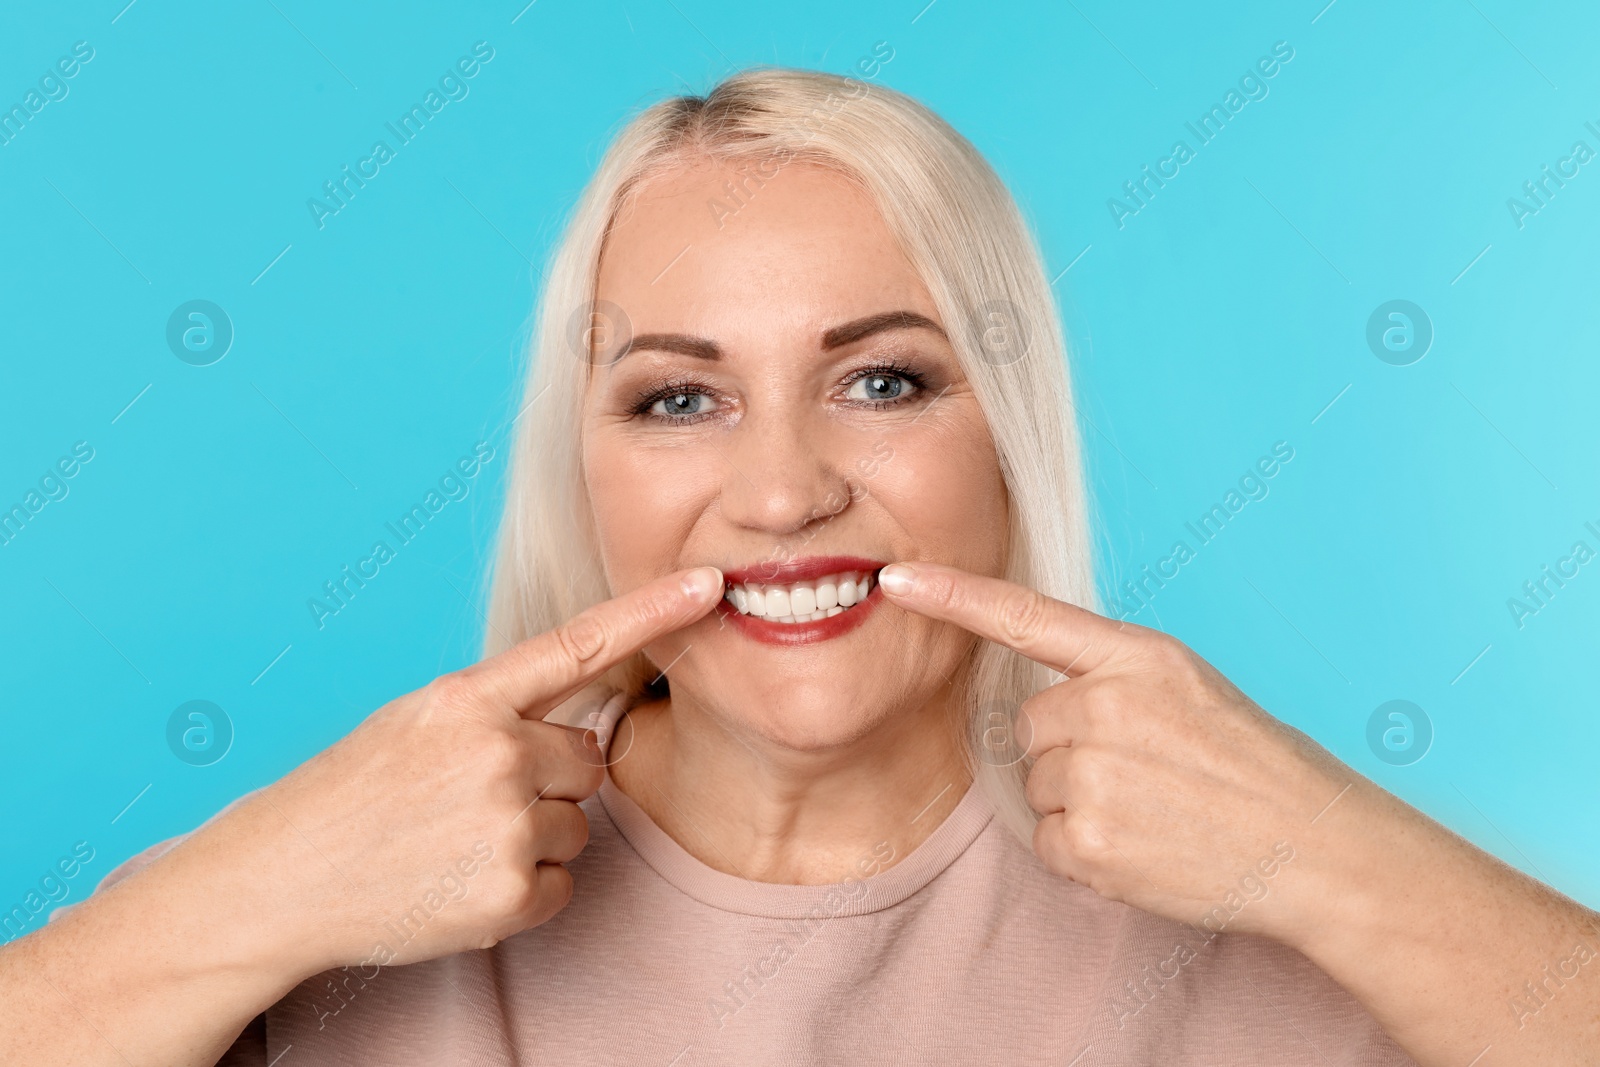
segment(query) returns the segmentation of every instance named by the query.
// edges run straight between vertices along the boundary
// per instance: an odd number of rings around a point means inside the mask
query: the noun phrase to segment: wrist
[[[137,877],[145,877],[140,916],[147,929],[160,930],[170,949],[174,980],[222,981],[266,1008],[304,979],[340,962],[323,920],[330,910],[307,894],[331,890],[322,875],[337,880],[337,875],[284,821],[272,804],[257,796],[196,833]]]
[[[1437,869],[1437,827],[1364,778],[1354,776],[1349,789],[1307,828],[1299,880],[1291,894],[1284,940],[1336,977],[1379,955],[1401,951],[1409,940],[1429,938],[1430,909],[1426,917],[1415,910],[1430,880],[1425,872]]]

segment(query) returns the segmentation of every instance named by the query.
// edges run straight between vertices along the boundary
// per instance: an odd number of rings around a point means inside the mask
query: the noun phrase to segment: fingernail
[[[915,584],[915,571],[910,567],[900,564],[893,564],[882,569],[877,579],[885,592],[896,595],[907,595],[913,591]]]
[[[684,592],[691,600],[700,601],[714,595],[720,596],[724,585],[723,574],[716,567],[699,567],[686,574],[681,583]]]

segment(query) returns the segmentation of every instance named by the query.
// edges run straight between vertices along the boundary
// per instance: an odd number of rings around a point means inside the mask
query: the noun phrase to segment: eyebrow
[[[935,321],[921,314],[904,310],[898,310],[867,316],[829,329],[822,334],[821,346],[824,351],[836,349],[881,332],[909,329],[928,329],[945,338],[945,332]],[[676,354],[716,362],[724,357],[722,350],[714,341],[676,333],[652,333],[639,335],[631,339],[610,362],[613,366],[633,351],[645,349]]]

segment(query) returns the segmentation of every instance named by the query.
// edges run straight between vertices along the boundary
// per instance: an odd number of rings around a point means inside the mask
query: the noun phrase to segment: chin
[[[762,684],[734,684],[731,691],[744,694],[732,702],[719,695],[709,700],[697,693],[692,700],[735,729],[746,729],[779,746],[796,751],[814,752],[844,747],[857,741],[895,712],[884,694],[866,694],[851,686],[820,678],[815,670],[770,676]],[[743,677],[747,671],[741,670],[728,673]],[[718,686],[718,693],[728,693],[727,687]]]

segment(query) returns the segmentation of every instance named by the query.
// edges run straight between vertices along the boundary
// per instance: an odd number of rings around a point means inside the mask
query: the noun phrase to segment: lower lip
[[[803,623],[775,623],[761,617],[741,613],[725,599],[719,602],[718,611],[722,618],[744,635],[762,643],[783,646],[807,645],[843,636],[862,625],[881,601],[880,588],[875,581],[868,596],[857,604],[835,616]]]

